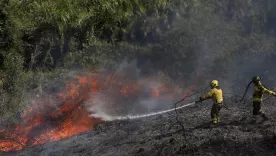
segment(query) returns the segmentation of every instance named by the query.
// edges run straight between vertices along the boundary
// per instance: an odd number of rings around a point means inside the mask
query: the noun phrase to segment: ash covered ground
[[[229,155],[272,156],[276,155],[276,118],[275,113],[276,99],[273,97],[266,98],[263,104],[263,109],[271,119],[264,122],[259,118],[257,124],[251,124],[250,121],[252,106],[250,100],[243,103],[239,103],[236,97],[229,97],[225,100],[225,104],[230,110],[223,108],[221,112],[221,124],[214,127],[209,127],[210,117],[210,111],[212,104],[210,100],[194,106],[188,107],[178,111],[178,118],[181,124],[176,121],[176,113],[172,112],[157,116],[134,120],[124,121],[118,121],[106,122],[100,125],[95,129],[63,140],[33,147],[18,152],[0,153],[4,156],[60,156],[64,155],[69,156],[120,156],[133,155],[137,156],[152,155],[150,156],[165,155]]]

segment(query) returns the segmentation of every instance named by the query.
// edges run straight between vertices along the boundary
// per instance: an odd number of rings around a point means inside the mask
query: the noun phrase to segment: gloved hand
[[[199,98],[201,102],[202,101],[205,100],[201,97]]]
[[[197,103],[202,103],[203,99],[201,96],[198,101],[194,102]]]

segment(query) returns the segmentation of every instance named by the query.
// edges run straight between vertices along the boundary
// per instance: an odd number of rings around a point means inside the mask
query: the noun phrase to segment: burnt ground
[[[234,155],[239,156],[255,156],[276,156],[276,98],[273,97],[264,101],[263,108],[271,120],[263,122],[261,117],[256,124],[250,123],[251,111],[251,103],[247,103],[240,104],[232,100],[225,103],[231,110],[222,109],[221,114],[221,124],[214,127],[209,127],[211,103],[207,101],[197,106],[192,106],[179,111],[179,119],[183,126],[177,122],[175,112],[153,117],[135,120],[107,122],[97,127],[94,131],[86,132],[70,138],[56,142],[50,143],[29,148],[19,152],[1,153],[0,154],[4,156],[60,156],[64,155],[69,156],[126,156],[132,155],[136,156],[179,155],[188,155],[221,156],[219,155],[230,156]]]

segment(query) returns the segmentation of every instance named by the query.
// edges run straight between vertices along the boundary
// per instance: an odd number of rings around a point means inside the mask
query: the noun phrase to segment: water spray
[[[92,117],[97,117],[101,118],[106,121],[123,120],[129,120],[142,118],[147,117],[158,115],[166,113],[180,109],[190,106],[196,103],[197,102],[193,102],[186,104],[178,107],[162,111],[150,113],[148,114],[133,115],[121,116],[112,116],[105,114],[95,114],[89,115]]]

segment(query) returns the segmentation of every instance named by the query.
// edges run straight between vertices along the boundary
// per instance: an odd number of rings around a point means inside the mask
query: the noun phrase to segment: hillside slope
[[[175,112],[153,117],[136,120],[107,122],[103,125],[99,125],[97,129],[93,131],[86,132],[71,138],[26,149],[20,152],[0,153],[4,156],[33,156],[37,155],[42,156],[88,156],[92,155],[103,156],[112,156],[135,155],[139,156],[148,155],[214,155],[240,155],[244,156],[248,155],[269,156],[276,155],[276,138],[275,133],[276,123],[275,108],[276,104],[274,96],[266,100],[263,105],[263,109],[269,116],[271,120],[262,122],[260,118],[257,124],[250,124],[251,108],[251,103],[243,104],[236,103],[232,100],[225,103],[231,110],[223,109],[221,110],[222,122],[219,126],[213,127],[207,126],[210,119],[209,114],[211,107],[210,101],[202,103],[197,106],[192,106],[179,111],[179,119],[185,129],[184,131],[181,126],[177,121]]]

